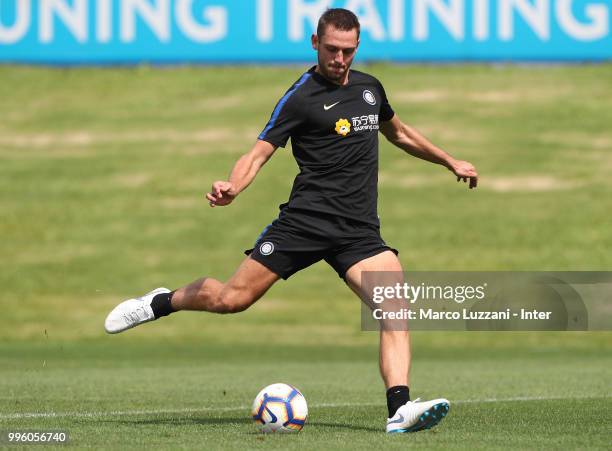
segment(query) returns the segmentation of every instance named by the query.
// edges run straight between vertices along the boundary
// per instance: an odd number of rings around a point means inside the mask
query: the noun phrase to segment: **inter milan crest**
[[[367,90],[364,90],[363,93],[363,97],[366,102],[371,105],[375,105],[376,103],[376,99],[374,95],[371,91]]]

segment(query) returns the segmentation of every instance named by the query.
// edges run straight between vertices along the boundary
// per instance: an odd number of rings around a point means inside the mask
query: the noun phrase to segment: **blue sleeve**
[[[302,123],[304,116],[299,106],[299,97],[296,92],[307,80],[312,75],[306,72],[299,80],[292,85],[278,102],[267,124],[257,139],[266,141],[278,147],[285,147],[288,139],[296,128]]]

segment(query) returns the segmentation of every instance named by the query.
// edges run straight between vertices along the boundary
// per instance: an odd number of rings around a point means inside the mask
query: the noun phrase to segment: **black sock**
[[[151,303],[151,307],[153,312],[156,319],[161,317],[166,316],[175,311],[171,305],[171,301],[174,291],[168,293],[162,293],[155,296],[154,297]]]
[[[387,399],[388,411],[389,413],[388,418],[392,418],[395,414],[399,407],[407,403],[410,399],[408,386],[393,386],[388,389],[386,393]]]

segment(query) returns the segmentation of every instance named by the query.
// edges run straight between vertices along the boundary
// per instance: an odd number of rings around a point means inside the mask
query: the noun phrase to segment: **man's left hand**
[[[471,189],[477,187],[478,179],[478,175],[476,170],[474,166],[470,163],[466,161],[454,160],[450,165],[449,169],[457,176],[457,181],[467,182],[469,178],[469,188]]]

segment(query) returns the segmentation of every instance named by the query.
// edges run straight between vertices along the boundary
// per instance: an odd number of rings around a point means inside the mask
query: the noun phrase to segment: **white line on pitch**
[[[6,420],[15,419],[38,418],[92,418],[122,416],[154,415],[159,414],[177,414],[188,413],[209,412],[213,411],[218,412],[244,411],[249,410],[250,406],[238,406],[236,407],[210,407],[175,409],[139,410],[117,411],[83,412],[32,412],[4,414],[0,414],[0,419]],[[548,400],[570,400],[611,398],[612,396],[608,395],[600,396],[577,396],[573,397],[561,396],[545,396],[523,397],[472,399],[451,401],[451,405],[456,404],[488,403],[499,402],[514,402]],[[382,405],[382,403],[321,403],[310,406],[312,408],[364,407]]]

